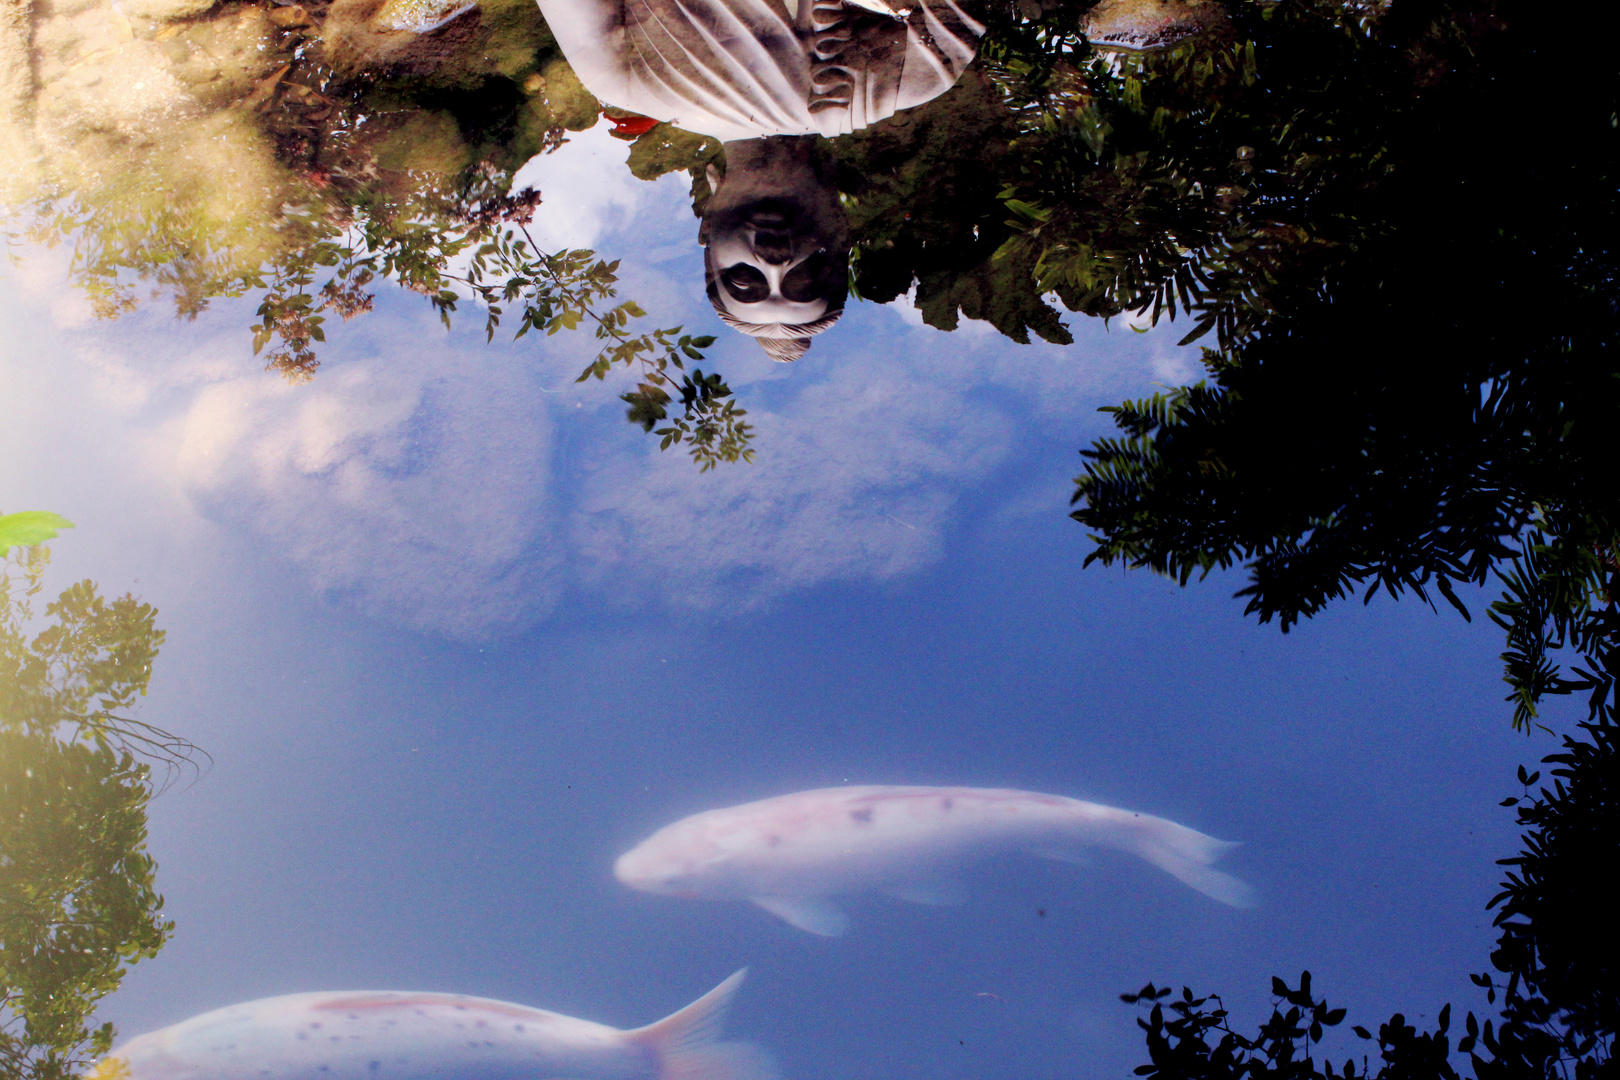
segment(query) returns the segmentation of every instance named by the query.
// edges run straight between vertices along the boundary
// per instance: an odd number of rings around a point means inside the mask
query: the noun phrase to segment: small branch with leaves
[[[335,234],[306,245],[299,258],[249,282],[265,291],[253,329],[255,354],[272,344],[267,366],[298,382],[310,379],[318,365],[312,344],[324,342],[324,312],[334,311],[346,320],[371,309],[374,295],[364,290],[374,281],[384,277],[425,296],[447,328],[465,291],[484,305],[487,341],[510,313],[517,319],[514,341],[536,331],[551,335],[592,321],[602,348],[575,381],[602,380],[617,366],[636,371],[637,388],[620,396],[628,404],[627,419],[660,436],[660,449],[684,446],[703,472],[722,462],[753,461],[752,427],[721,377],[686,367],[688,361],[701,361],[714,337],[682,334],[679,326],[635,333],[629,323],[647,314],[632,300],[601,309],[617,296],[618,261],[601,260],[589,249],[545,253],[526,229],[540,196],[529,188],[512,196],[483,191],[457,201],[441,222],[405,221],[384,206],[364,207]],[[332,267],[332,277],[316,289],[317,266]],[[465,272],[453,274],[447,268],[466,256]],[[671,419],[670,409],[678,400],[680,412]]]

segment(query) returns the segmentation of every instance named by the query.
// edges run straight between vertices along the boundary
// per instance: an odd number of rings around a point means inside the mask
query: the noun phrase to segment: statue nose
[[[772,230],[758,230],[755,235],[753,245],[758,258],[771,265],[783,265],[792,258],[791,234]]]

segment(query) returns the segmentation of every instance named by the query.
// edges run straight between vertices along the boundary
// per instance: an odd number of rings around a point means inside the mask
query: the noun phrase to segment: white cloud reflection
[[[793,589],[835,579],[881,580],[915,570],[939,557],[948,515],[961,486],[982,475],[1007,454],[1012,424],[1003,412],[973,409],[960,389],[930,378],[913,363],[893,363],[862,349],[862,355],[842,358],[818,381],[809,365],[797,372],[807,383],[776,409],[750,411],[758,427],[756,463],[699,474],[684,456],[639,454],[593,476],[574,512],[573,528],[586,576],[599,582],[626,575],[657,578],[657,590],[683,606],[745,608]]]
[[[307,571],[313,585],[340,602],[453,636],[478,636],[527,623],[533,612],[550,606],[559,556],[550,539],[555,517],[549,506],[551,421],[526,372],[511,367],[445,358],[387,358],[345,363],[300,388],[260,376],[213,383],[197,393],[176,440],[174,463],[182,484],[207,514],[246,526]]]
[[[84,322],[77,307],[61,300],[61,267],[47,258],[10,277],[0,317],[28,336],[29,347],[0,351],[0,381],[17,386],[42,361],[59,366],[49,390],[0,408],[0,423],[44,428],[52,414],[81,414],[100,458],[126,458],[130,475],[103,482],[152,486],[241,537],[261,557],[289,562],[332,604],[437,633],[478,639],[540,622],[568,591],[609,603],[654,603],[717,611],[749,608],[790,592],[834,580],[884,581],[939,560],[955,509],[1033,432],[1055,430],[1074,442],[1100,402],[1139,392],[1184,361],[1155,339],[1076,326],[1083,343],[1068,350],[1011,344],[993,335],[939,333],[861,306],[791,369],[769,364],[751,343],[725,333],[680,276],[692,266],[627,266],[631,295],[654,298],[656,322],[726,335],[714,351],[757,424],[758,461],[699,474],[683,453],[659,453],[651,439],[625,425],[612,381],[576,387],[568,380],[590,345],[584,333],[488,348],[474,317],[446,335],[408,295],[380,302],[378,312],[333,334],[318,378],[305,386],[288,386],[247,358],[247,307],[227,305],[195,324],[175,324],[155,309],[112,323]],[[548,195],[542,230],[574,243],[633,252],[691,243],[683,181],[642,185],[605,157],[623,144],[579,138],[534,168]]]

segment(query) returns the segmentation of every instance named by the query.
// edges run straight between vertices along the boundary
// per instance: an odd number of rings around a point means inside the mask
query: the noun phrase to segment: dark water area
[[[1130,1076],[1610,1077],[1618,942],[1604,881],[1620,856],[1612,713],[1620,627],[1614,68],[1606,32],[1569,32],[1532,4],[1203,0],[224,0],[0,0],[0,535],[0,1079],[971,1080]]]

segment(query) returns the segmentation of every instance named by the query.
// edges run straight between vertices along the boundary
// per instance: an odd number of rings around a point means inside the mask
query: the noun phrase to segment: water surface
[[[389,989],[477,994],[630,1028],[669,1014],[744,965],[751,970],[727,1031],[768,1048],[787,1078],[1115,1077],[1144,1061],[1134,1010],[1116,997],[1150,979],[1214,991],[1258,1022],[1272,975],[1316,970],[1318,988],[1359,1016],[1428,1015],[1465,995],[1493,936],[1483,908],[1516,837],[1509,812],[1491,812],[1527,749],[1503,719],[1496,629],[1386,598],[1330,610],[1287,634],[1240,618],[1237,571],[1188,589],[1146,573],[1083,567],[1087,531],[1066,517],[1081,448],[1114,430],[1099,408],[1201,378],[1198,348],[1261,334],[1272,293],[1324,272],[1351,226],[1269,209],[1245,143],[1214,165],[1231,183],[1148,174],[1109,156],[1112,180],[1072,171],[1116,135],[1179,156],[1189,132],[1219,130],[1223,95],[1297,62],[1252,45],[1249,5],[958,10],[955,46],[878,10],[842,9],[870,116],[779,55],[754,87],[767,103],[809,95],[756,132],[742,105],[701,118],[687,96],[643,126],[656,94],[596,99],[615,58],[578,59],[528,4],[487,0],[472,11],[230,3],[204,7],[42,4],[3,41],[15,262],[0,286],[0,510],[51,509],[76,523],[53,542],[47,588],[86,578],[153,603],[168,637],[137,715],[205,749],[212,762],[152,800],[150,847],[174,936],[99,1007],[126,1037],[247,999],[314,991]],[[614,859],[660,826],[704,809],[846,783],[1019,788],[1150,812],[1241,845],[1220,865],[1258,890],[1254,908],[1228,908],[1117,852],[1077,867],[1005,853],[969,867],[959,907],[855,897],[847,935],[816,938],[744,904],[646,895],[614,881]],[[1172,127],[1098,135],[1088,95],[1130,97],[1130,81],[1187,95]],[[925,89],[883,89],[884,65],[905,47],[952,55]],[[624,364],[603,353],[592,321],[633,298],[615,343],[678,327]],[[486,282],[523,278],[515,296],[479,297],[461,276],[506,230],[532,247],[485,252]],[[1322,183],[1355,188],[1366,162],[1353,155]],[[1171,262],[1193,253],[1202,279],[1189,291]],[[1360,34],[1377,13],[1334,11]],[[541,265],[533,251],[599,253]]]

